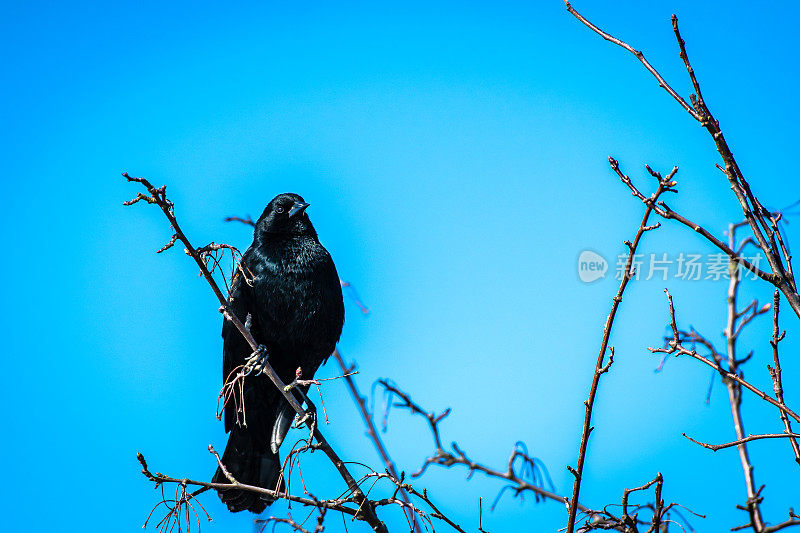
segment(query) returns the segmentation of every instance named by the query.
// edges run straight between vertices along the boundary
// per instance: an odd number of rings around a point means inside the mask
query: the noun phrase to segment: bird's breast
[[[288,352],[323,353],[327,357],[340,336],[343,320],[343,309],[341,289],[332,260],[320,244],[321,253],[316,253],[312,250],[295,250],[259,261],[260,269],[254,273],[253,288],[259,321],[265,341],[276,343]]]

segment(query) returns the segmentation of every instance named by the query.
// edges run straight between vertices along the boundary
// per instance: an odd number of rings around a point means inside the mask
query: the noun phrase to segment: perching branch
[[[182,501],[176,502],[170,518],[169,523],[181,524],[175,519],[184,513],[189,502],[196,502],[195,497],[208,489],[223,490],[241,490],[266,495],[276,499],[282,499],[315,509],[319,514],[315,533],[322,531],[322,521],[326,510],[332,510],[357,519],[362,512],[361,507],[352,494],[348,495],[344,494],[337,498],[324,500],[319,499],[308,493],[308,497],[295,496],[288,493],[240,483],[230,473],[225,467],[216,451],[209,445],[208,450],[215,458],[219,466],[230,483],[217,483],[201,481],[185,478],[174,478],[161,473],[151,473],[143,455],[137,453],[137,458],[142,466],[142,474],[155,483],[157,488],[173,484],[185,493]],[[370,501],[374,507],[398,506],[413,513],[427,524],[426,530],[435,531],[433,519],[441,520],[460,533],[467,532],[440,510],[432,500],[427,490],[418,491],[404,481],[402,473],[399,479],[388,473],[371,471],[358,480],[358,486],[372,480],[371,488],[366,491],[367,496],[377,482],[384,480],[391,482],[395,488],[393,493],[388,497]],[[425,511],[413,503],[396,497],[401,490],[415,497],[429,507],[431,511]],[[261,522],[274,522],[285,523],[300,531],[303,526],[290,517],[286,519],[276,519],[272,517]],[[186,488],[191,486],[200,487],[193,492],[186,494]]]

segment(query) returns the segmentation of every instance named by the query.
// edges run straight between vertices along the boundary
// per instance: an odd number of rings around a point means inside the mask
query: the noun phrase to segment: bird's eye
[[[279,213],[283,213],[285,211],[283,207],[279,206],[277,207],[276,208],[276,212]]]

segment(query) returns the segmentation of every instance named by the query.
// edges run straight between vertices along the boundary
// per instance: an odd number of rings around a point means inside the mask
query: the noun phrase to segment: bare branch
[[[674,211],[665,203],[665,202],[661,201],[653,209],[662,218],[674,220],[682,224],[691,229],[706,239],[740,265],[748,270],[752,272],[760,278],[774,285],[777,283],[778,277],[773,274],[765,272],[754,265],[749,261],[738,253],[733,251],[730,247],[720,240],[705,228]],[[647,204],[647,199],[633,184],[630,178],[620,170],[618,161],[613,158],[609,157],[609,163],[611,167],[625,185],[631,189],[632,194]]]
[[[726,380],[725,385],[728,391],[729,403],[735,432],[738,441],[737,448],[743,472],[747,494],[747,508],[754,531],[759,532],[763,530],[764,524],[755,482],[752,463],[750,459],[746,444],[744,424],[741,409],[741,386],[734,381]],[[769,305],[758,309],[755,301],[745,309],[753,309],[749,314],[745,311],[739,312],[737,308],[737,302],[741,276],[734,261],[729,261],[729,269],[730,275],[727,296],[727,319],[724,335],[726,339],[728,366],[728,372],[738,376],[737,344],[738,336],[742,328],[755,317],[768,311]],[[728,230],[729,246],[732,249],[736,247],[736,229],[731,223]]]
[[[663,508],[663,502],[660,498],[661,489],[663,484],[663,478],[660,471],[655,478],[641,486],[631,489],[624,489],[622,500],[622,508],[623,514],[621,518],[622,524],[627,527],[637,528],[635,518],[632,519],[628,514],[628,500],[629,496],[632,492],[645,490],[654,484],[657,484],[656,495],[656,511],[653,516],[653,523],[651,529],[653,531],[658,531],[661,519],[661,511]]]
[[[624,48],[633,54],[652,75],[658,80],[659,86],[663,88],[696,120],[700,120],[700,115],[671,87],[651,64],[645,59],[644,54],[626,43],[616,38],[605,32],[585,18],[572,7],[568,0],[564,0],[567,10],[580,21],[599,35],[606,40]]]
[[[184,478],[174,478],[161,473],[151,473],[143,456],[140,452],[137,457],[142,467],[142,472],[147,478],[158,486],[168,483],[174,483],[185,486],[196,486],[205,489],[223,490],[236,489],[262,494],[274,499],[282,499],[318,508],[322,507],[333,510],[355,517],[360,512],[346,505],[356,503],[353,497],[344,498],[333,500],[320,500],[296,496],[262,487],[233,482],[227,484],[208,482]],[[230,481],[230,476],[226,475]]]
[[[690,350],[686,348],[681,344],[679,331],[675,322],[675,316],[672,298],[668,290],[664,289],[669,303],[671,324],[674,334],[673,339],[668,342],[666,348],[647,348],[654,353],[660,353],[680,355],[687,355],[702,362],[715,369],[723,378],[732,380],[757,395],[764,400],[773,405],[796,421],[800,422],[800,416],[784,404],[779,402],[745,380],[741,377],[726,370],[716,363],[699,354],[694,350]]]
[[[690,437],[683,432],[683,436],[694,443],[711,450],[715,451],[739,445],[746,442],[763,439],[786,438],[794,439],[796,438],[800,438],[800,434],[792,434],[794,433],[787,434],[783,433],[777,434],[765,434],[749,435],[740,439],[727,443],[715,445],[713,444],[704,443]]]
[[[525,491],[529,491],[539,497],[559,502],[568,505],[568,499],[544,488],[518,475],[515,469],[515,465],[519,460],[525,466],[524,470],[531,474],[537,462],[525,453],[518,444],[514,449],[509,457],[507,469],[504,471],[491,468],[471,460],[456,442],[452,443],[453,453],[449,452],[443,448],[439,424],[452,411],[448,409],[439,414],[425,410],[406,393],[385,380],[379,380],[378,384],[393,396],[400,400],[397,406],[408,410],[426,420],[434,441],[435,451],[433,455],[427,458],[421,468],[411,476],[416,477],[421,476],[431,464],[448,468],[455,465],[461,465],[466,466],[469,472],[469,478],[475,472],[480,472],[490,477],[511,482],[511,486],[515,494],[520,494]],[[583,512],[591,514],[599,512],[579,504],[578,508]]]
[[[230,216],[225,218],[224,221],[228,222],[233,221],[240,222],[247,225],[255,227],[255,223],[249,215],[244,218],[236,216]]]
[[[388,472],[396,481],[402,477],[398,474],[395,464],[391,458],[385,445],[379,435],[374,423],[373,416],[367,408],[365,398],[361,395],[355,382],[352,376],[356,371],[356,367],[355,363],[349,366],[346,365],[337,348],[332,355],[340,366],[352,398],[358,408],[367,431],[368,435],[375,447]],[[408,519],[412,522],[413,530],[417,533],[422,533],[421,527],[417,520],[416,514],[411,510],[404,508]],[[399,490],[400,497],[406,504],[410,504],[408,492],[401,486]]]
[[[778,344],[785,336],[785,331],[779,334],[779,326],[778,319],[779,315],[780,295],[777,288],[774,293],[773,310],[773,334],[770,343],[773,353],[773,359],[774,367],[767,365],[768,370],[773,382],[773,387],[776,399],[781,403],[784,403],[782,379],[782,373],[779,356]],[[790,442],[795,458],[796,463],[800,466],[800,450],[796,438],[792,437]],[[786,435],[792,434],[791,423],[785,412],[781,411],[779,416],[784,425]]]
[[[567,533],[573,533],[574,531],[584,465],[589,436],[592,430],[591,423],[592,411],[600,377],[604,372],[604,359],[608,350],[609,339],[618,307],[628,283],[633,278],[632,265],[636,249],[642,237],[647,230],[649,218],[656,205],[660,196],[674,185],[672,179],[677,171],[676,166],[665,179],[658,175],[658,186],[656,191],[649,197],[643,200],[646,205],[646,209],[633,242],[629,246],[629,251],[623,276],[617,292],[612,301],[612,308],[606,320],[601,344],[596,363],[588,399],[585,402],[585,414],[576,468],[572,471],[574,478],[572,497],[569,502],[569,511]]]
[[[800,526],[800,516],[795,515],[793,511],[789,511],[790,518],[785,521],[775,525],[766,527],[764,530],[764,533],[774,533],[783,529],[794,526]]]

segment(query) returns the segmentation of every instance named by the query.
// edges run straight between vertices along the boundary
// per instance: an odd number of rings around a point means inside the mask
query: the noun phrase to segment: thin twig
[[[800,422],[800,416],[787,406],[771,397],[767,394],[751,384],[740,376],[727,371],[714,361],[708,359],[699,354],[694,350],[690,350],[684,347],[680,342],[680,333],[676,326],[674,308],[671,295],[668,290],[664,289],[667,296],[670,312],[670,319],[673,332],[673,339],[668,342],[668,347],[664,348],[647,348],[654,353],[659,353],[681,355],[687,355],[713,368],[725,379],[729,379],[735,381],[742,386],[785,413],[794,420]]]
[[[735,251],[705,228],[681,215],[673,210],[663,201],[659,201],[654,208],[655,213],[663,218],[676,221],[691,229],[706,239],[740,265],[753,273],[760,278],[772,284],[776,283],[778,278],[773,274],[765,272],[754,265],[747,259]],[[647,199],[635,186],[627,175],[621,171],[618,161],[613,158],[609,158],[609,163],[612,169],[618,176],[624,184],[630,188],[633,195],[646,203]]]
[[[641,51],[635,49],[631,46],[605,32],[585,18],[572,7],[569,1],[564,0],[567,10],[580,21],[599,35],[604,39],[624,48],[633,54],[642,64],[659,82],[659,86],[663,88],[691,115],[696,119],[700,121],[700,115],[671,87],[651,64],[646,59]]]
[[[773,353],[773,359],[774,367],[767,365],[768,370],[773,382],[773,387],[776,399],[780,402],[784,403],[782,379],[782,373],[779,356],[778,344],[785,336],[785,332],[779,332],[779,325],[778,321],[779,313],[780,295],[777,288],[774,293],[773,306],[774,311],[773,316],[773,334],[770,343]],[[796,438],[792,437],[790,442],[795,458],[796,463],[800,466],[800,450]],[[785,412],[781,411],[780,414],[781,421],[783,422],[786,434],[792,434],[791,423]]]
[[[786,438],[794,439],[796,438],[800,438],[800,434],[796,434],[792,433],[788,434],[784,433],[774,434],[765,434],[749,435],[738,440],[722,444],[715,445],[701,442],[683,433],[682,435],[690,441],[703,447],[715,451],[739,445],[746,442],[763,439]]]
[[[356,371],[356,365],[354,363],[347,367],[338,349],[333,352],[333,356],[339,365],[344,376],[351,396],[353,400],[358,408],[370,439],[374,445],[379,455],[387,470],[395,479],[400,480],[401,476],[398,474],[395,463],[391,458],[385,445],[379,435],[376,429],[372,415],[367,408],[365,399],[359,391],[355,381],[352,376]],[[422,533],[422,529],[417,520],[416,513],[404,507],[408,519],[412,524],[414,533]],[[399,492],[401,498],[405,503],[410,504],[408,492],[401,486]]]
[[[412,477],[419,477],[427,470],[428,466],[433,465],[448,467],[455,465],[462,465],[468,468],[470,477],[476,471],[491,477],[511,482],[515,493],[519,494],[525,491],[529,491],[542,498],[568,504],[568,499],[552,491],[547,490],[519,476],[515,470],[515,465],[519,459],[528,466],[537,462],[516,445],[510,456],[506,470],[494,469],[473,461],[465,453],[454,441],[452,445],[454,454],[443,448],[439,425],[451,412],[450,408],[438,414],[426,410],[416,403],[409,395],[385,380],[379,380],[378,384],[393,396],[399,399],[398,407],[404,408],[424,418],[427,422],[436,448],[433,455],[427,458],[422,466]],[[592,514],[598,512],[579,504],[578,508],[583,512]]]
[[[585,413],[576,469],[570,469],[574,477],[572,496],[569,502],[567,533],[574,532],[584,465],[589,436],[592,430],[591,422],[592,412],[600,378],[604,372],[604,362],[615,317],[624,292],[633,275],[632,268],[635,252],[642,237],[647,230],[649,218],[661,194],[670,189],[674,185],[673,178],[679,168],[675,167],[666,177],[656,176],[658,181],[657,189],[645,202],[646,208],[635,237],[630,245],[624,273],[618,290],[612,301],[612,307],[605,323],[600,349],[598,354],[588,399],[584,402],[585,406]]]

